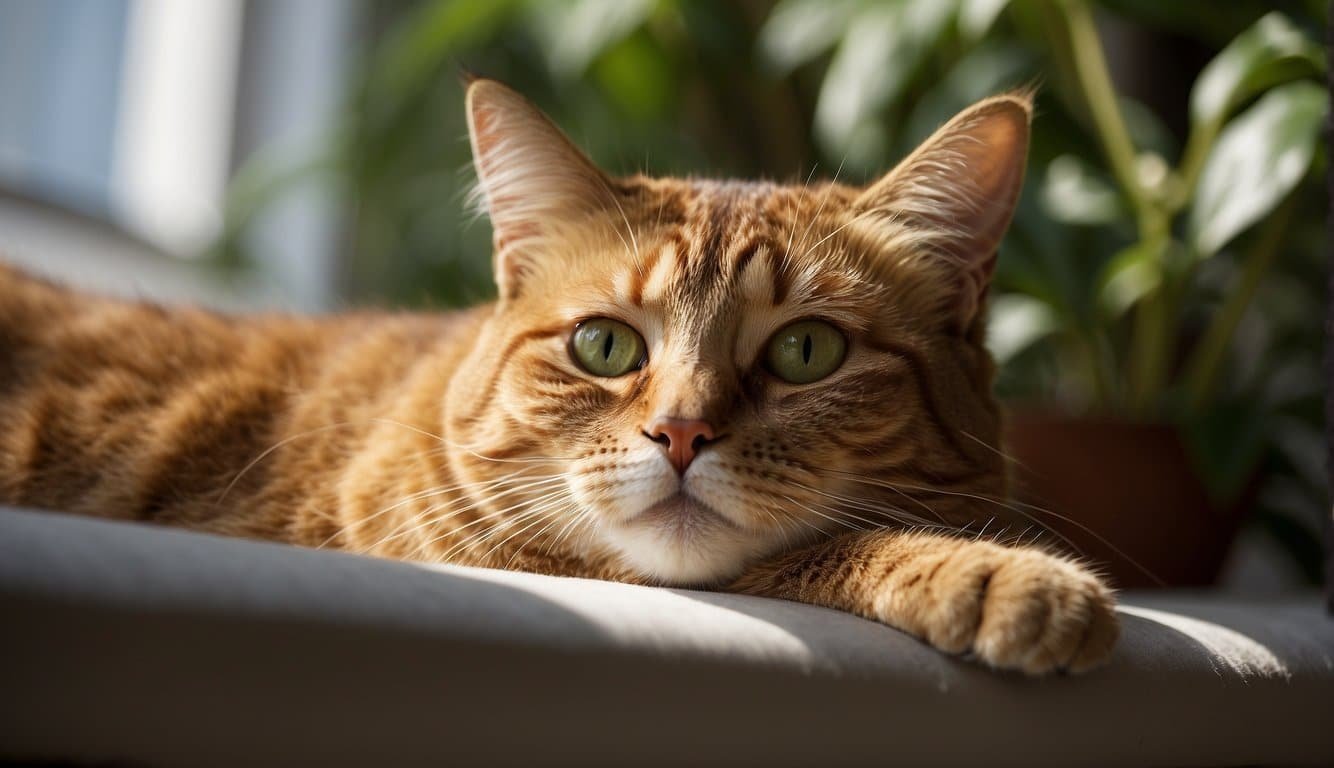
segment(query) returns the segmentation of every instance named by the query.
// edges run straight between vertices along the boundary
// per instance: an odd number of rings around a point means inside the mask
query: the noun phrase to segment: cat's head
[[[982,101],[954,118],[895,169],[869,186],[610,177],[601,172],[532,104],[495,81],[478,80],[468,87],[467,108],[481,201],[493,224],[498,303],[451,387],[447,424],[455,471],[530,523],[514,540],[560,536],[611,552],[629,569],[662,583],[701,584],[731,578],[755,557],[841,531],[878,525],[956,524],[994,511],[978,498],[997,498],[1005,486],[991,361],[983,346],[983,307],[1000,240],[1011,218],[1023,180],[1031,109],[1027,95],[1005,95]]]

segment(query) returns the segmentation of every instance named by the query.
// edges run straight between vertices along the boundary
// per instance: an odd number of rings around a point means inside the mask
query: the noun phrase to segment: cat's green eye
[[[642,337],[628,325],[608,318],[598,318],[581,322],[576,328],[570,342],[571,354],[583,369],[595,375],[607,377],[621,376],[642,366],[646,359],[646,348]]]
[[[834,327],[828,323],[816,320],[806,320],[794,323],[782,329],[769,341],[766,356],[767,367],[772,373],[785,381],[795,384],[806,384],[822,379],[837,369],[845,359],[847,344],[845,337]]]

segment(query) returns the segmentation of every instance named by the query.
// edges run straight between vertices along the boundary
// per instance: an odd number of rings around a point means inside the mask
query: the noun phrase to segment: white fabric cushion
[[[1200,595],[1132,595],[1123,611],[1123,638],[1110,665],[1085,676],[1031,680],[993,673],[939,654],[900,632],[838,612],[775,600],[454,567],[430,567],[52,514],[0,510],[0,758],[218,765],[256,764],[759,764],[763,765],[926,764],[1334,764],[1334,626],[1315,595],[1278,604],[1246,605]]]

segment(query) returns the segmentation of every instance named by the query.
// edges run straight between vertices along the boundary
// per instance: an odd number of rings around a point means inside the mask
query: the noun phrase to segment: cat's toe
[[[997,569],[991,580],[973,646],[973,653],[985,663],[997,668],[1018,670],[1030,675],[1043,675],[1062,670],[1081,672],[1097,665],[1108,658],[1119,632],[1111,593],[1094,575],[1076,565],[1036,551],[1014,551],[1004,564]]]
[[[985,609],[990,583],[999,565],[997,559],[988,557],[956,558],[945,556],[929,568],[925,577],[926,588],[935,598],[927,603],[926,619],[923,623],[924,637],[933,647],[950,654],[963,654],[973,651],[980,625],[985,615]]]

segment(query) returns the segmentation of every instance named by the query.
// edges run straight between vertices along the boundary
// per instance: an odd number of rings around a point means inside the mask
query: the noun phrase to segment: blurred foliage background
[[[463,205],[471,174],[459,74],[464,69],[501,79],[532,98],[609,172],[805,179],[811,173],[859,183],[883,172],[953,113],[977,99],[1008,88],[1037,85],[1038,95],[1028,182],[1016,222],[1002,249],[992,306],[992,348],[1003,364],[1000,392],[1013,403],[1176,424],[1194,448],[1201,472],[1222,499],[1259,471],[1264,477],[1251,525],[1280,541],[1308,580],[1319,579],[1319,534],[1325,509],[1320,358],[1324,275],[1324,143],[1317,140],[1325,117],[1323,32],[1327,7],[1320,0],[1102,0],[776,0],[394,0],[367,4],[368,42],[340,124],[331,129],[326,156],[296,166],[260,156],[236,180],[223,254],[244,266],[243,237],[250,216],[289,179],[316,172],[332,175],[348,210],[340,285],[349,302],[453,306],[491,297],[489,228]]]

